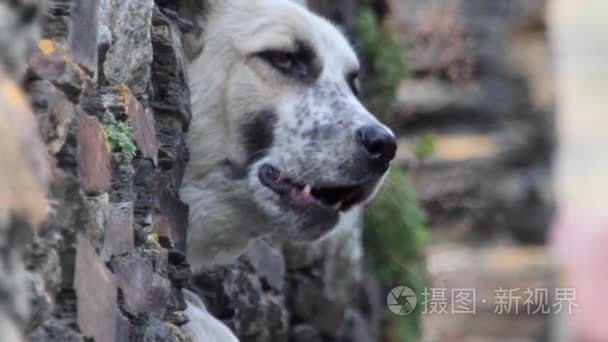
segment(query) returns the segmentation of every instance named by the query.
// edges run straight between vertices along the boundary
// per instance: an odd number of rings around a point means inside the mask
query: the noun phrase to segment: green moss
[[[403,48],[398,44],[394,34],[388,26],[380,24],[374,11],[370,6],[363,6],[357,18],[355,29],[362,53],[368,62],[371,75],[370,79],[366,80],[365,88],[369,103],[374,110],[376,115],[383,120],[390,121],[392,112],[391,108],[395,98],[400,82],[410,74],[403,60]]]
[[[418,303],[422,303],[423,299],[422,295],[427,282],[427,275],[424,257],[424,248],[428,238],[425,214],[419,205],[413,185],[407,174],[398,168],[394,168],[387,180],[386,185],[367,210],[365,220],[365,236],[366,255],[372,267],[377,273],[382,284],[389,289],[398,286],[402,285],[412,288],[418,296]],[[398,316],[386,310],[387,326],[386,337],[388,341],[410,342],[418,341],[420,335],[421,305],[418,305],[414,312],[405,316]]]
[[[121,153],[126,159],[130,160],[134,158],[137,152],[137,148],[134,142],[134,138],[132,129],[124,122],[117,122],[119,123],[105,125],[104,128],[107,138],[107,140],[113,152]]]

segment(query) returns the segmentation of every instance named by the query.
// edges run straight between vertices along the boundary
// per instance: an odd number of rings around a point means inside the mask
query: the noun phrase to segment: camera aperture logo
[[[413,312],[416,307],[417,303],[417,297],[415,293],[411,288],[404,286],[399,286],[392,289],[388,294],[387,299],[387,303],[389,310],[398,315],[407,315]]]

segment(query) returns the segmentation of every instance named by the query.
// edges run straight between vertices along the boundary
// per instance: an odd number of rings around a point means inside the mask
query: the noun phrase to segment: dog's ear
[[[228,7],[241,5],[257,1],[259,0],[182,0],[180,4],[179,15],[192,23],[192,30],[183,34],[182,43],[186,58],[191,61],[197,58],[200,54],[204,47],[204,41],[203,36],[205,27],[205,23],[208,16],[215,8],[223,6]],[[291,1],[305,5],[308,0],[281,0],[284,1]]]
[[[192,22],[193,26],[192,30],[183,35],[183,46],[186,56],[189,60],[193,60],[199,55],[203,48],[203,32],[205,24],[205,20],[208,14],[214,6],[225,0],[182,0],[181,2],[179,11],[181,16]]]

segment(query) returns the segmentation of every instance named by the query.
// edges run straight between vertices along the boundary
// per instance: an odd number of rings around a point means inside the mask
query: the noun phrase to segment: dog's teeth
[[[310,195],[312,190],[312,189],[310,185],[306,185],[304,189],[303,188],[303,193],[307,195]]]
[[[333,207],[332,205],[331,209],[335,211],[339,211],[341,208],[343,203],[341,202],[336,203]]]

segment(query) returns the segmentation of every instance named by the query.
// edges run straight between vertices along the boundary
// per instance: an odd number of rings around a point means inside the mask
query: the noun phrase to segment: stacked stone
[[[187,156],[183,135],[190,117],[189,100],[182,98],[188,91],[183,63],[178,52],[179,30],[151,0],[124,1],[108,0],[48,0],[44,11],[42,38],[29,62],[24,84],[39,124],[39,129],[53,165],[53,176],[49,194],[53,212],[35,237],[26,256],[28,270],[41,279],[32,290],[30,301],[34,306],[27,333],[30,341],[84,341],[90,338],[99,341],[187,341],[179,328],[187,322],[181,288],[188,284],[189,269],[182,256],[172,249],[183,242],[188,208],[178,200],[177,194]],[[131,159],[120,149],[109,145],[107,127],[124,122],[132,132],[137,154]]]
[[[381,312],[379,291],[373,277],[365,277],[361,274],[363,266],[357,254],[361,253],[361,240],[352,237],[352,232],[338,232],[321,242],[310,245],[289,245],[281,247],[268,241],[259,241],[251,245],[248,252],[231,265],[218,267],[196,276],[193,282],[206,300],[209,311],[229,326],[242,341],[261,342],[300,341],[304,342],[339,341],[378,341]]]

